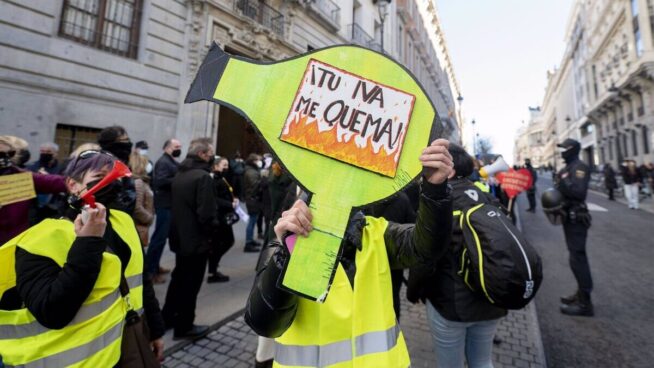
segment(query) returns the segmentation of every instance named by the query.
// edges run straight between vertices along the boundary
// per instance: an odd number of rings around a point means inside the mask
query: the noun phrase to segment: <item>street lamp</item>
[[[473,138],[473,155],[476,159],[477,151],[476,140],[475,131],[475,127],[476,121],[473,119],[471,122],[472,126]]]
[[[373,0],[373,4],[377,6],[378,11],[381,24],[381,28],[380,32],[381,38],[381,52],[384,53],[384,26],[385,20],[387,16],[387,9],[391,2],[391,0]]]

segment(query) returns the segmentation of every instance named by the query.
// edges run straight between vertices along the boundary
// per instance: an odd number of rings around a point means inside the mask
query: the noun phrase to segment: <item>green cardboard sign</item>
[[[200,68],[186,98],[187,103],[203,100],[212,101],[233,109],[250,121],[279,160],[311,196],[310,206],[312,210],[314,231],[307,238],[299,237],[285,270],[281,286],[310,299],[324,301],[335,273],[343,235],[352,210],[386,199],[403,188],[419,175],[422,169],[418,156],[430,141],[440,136],[442,128],[434,107],[422,88],[409,71],[389,57],[367,49],[351,45],[329,47],[277,62],[263,63],[227,54],[214,44]]]

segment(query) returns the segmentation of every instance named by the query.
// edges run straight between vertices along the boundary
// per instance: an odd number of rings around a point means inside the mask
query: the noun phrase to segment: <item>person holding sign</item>
[[[12,159],[16,154],[16,149],[8,139],[0,137],[0,246],[29,227],[29,211],[32,198],[36,198],[36,193],[51,194],[66,192],[64,177],[56,175],[47,175],[25,171],[16,166]]]
[[[116,179],[119,166],[114,156],[101,150],[81,152],[66,168],[66,186],[70,194],[69,203],[74,204],[67,218],[44,220],[0,247],[0,346],[0,355],[7,366],[40,366],[44,367],[85,366],[109,367],[118,366],[158,367],[163,355],[163,321],[150,281],[143,278],[143,253],[138,234],[131,216],[122,211],[106,208],[102,203],[111,203],[120,192],[121,185]],[[86,198],[93,192],[95,198],[84,200],[88,205],[80,212],[81,198]]]
[[[353,363],[359,367],[406,367],[410,365],[409,355],[393,309],[393,303],[390,270],[410,267],[419,264],[433,264],[444,255],[449,243],[452,224],[452,203],[447,179],[453,169],[452,157],[448,151],[449,141],[438,139],[423,150],[419,160],[423,168],[422,190],[416,224],[399,225],[379,218],[365,217],[357,211],[351,216],[343,242],[343,249],[329,295],[323,303],[315,302],[286,291],[278,286],[285,264],[293,252],[296,239],[307,236],[315,230],[312,223],[312,212],[303,201],[297,201],[289,210],[284,212],[274,228],[277,239],[270,248],[272,256],[258,274],[248,300],[245,317],[246,321],[259,335],[276,338],[275,367],[318,367]]]

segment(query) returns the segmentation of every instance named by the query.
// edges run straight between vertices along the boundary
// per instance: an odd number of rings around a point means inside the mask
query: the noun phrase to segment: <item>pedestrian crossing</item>
[[[602,212],[608,212],[608,209],[591,202],[587,202],[587,206],[589,211]]]

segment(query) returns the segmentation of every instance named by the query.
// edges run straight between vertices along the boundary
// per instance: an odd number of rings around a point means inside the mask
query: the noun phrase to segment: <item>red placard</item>
[[[519,194],[524,191],[530,188],[533,184],[533,179],[529,170],[522,168],[524,169],[514,170],[512,169],[507,172],[500,173],[496,175],[496,177],[500,183],[501,188],[506,192],[509,198],[515,198]]]

